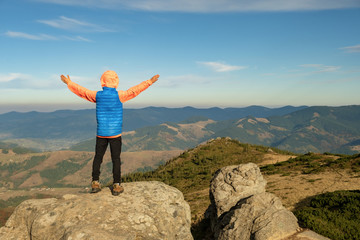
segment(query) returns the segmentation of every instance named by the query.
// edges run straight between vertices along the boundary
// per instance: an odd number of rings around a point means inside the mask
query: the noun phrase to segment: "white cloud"
[[[360,80],[360,78],[356,77],[348,78],[350,77],[339,77],[341,78],[325,79],[326,80],[305,79],[301,80],[297,83],[304,84],[315,84],[320,85],[337,84],[342,84],[352,82],[359,82]]]
[[[1,74],[0,77],[0,87],[3,89],[19,89],[30,88],[32,84],[31,82],[34,82],[35,79],[30,75],[21,73],[9,73],[7,74]]]
[[[334,72],[340,69],[342,67],[340,66],[329,66],[321,64],[302,64],[304,65],[300,65],[300,67],[309,68],[315,69],[316,74],[317,73],[322,72]]]
[[[0,72],[0,89],[21,89],[34,90],[57,89],[60,87],[66,88],[66,85],[61,81],[60,77],[61,73],[41,76],[36,76],[28,74],[20,73],[11,73],[1,74]],[[93,78],[86,77],[74,75],[70,75],[70,79],[75,82],[81,85],[89,88],[94,87],[99,88],[100,81]],[[68,75],[65,72],[64,75]]]
[[[30,79],[31,77],[30,75],[19,73],[9,73],[7,74],[0,74],[0,83],[8,82],[18,79]]]
[[[3,89],[26,89],[30,90],[37,89],[51,89],[56,88],[63,83],[61,81],[59,75],[51,75],[42,77],[30,75],[31,74],[17,73],[8,73],[6,74],[0,74],[0,88]]]
[[[166,11],[189,12],[237,12],[260,11],[298,11],[321,10],[335,9],[352,8],[356,8],[360,7],[360,0],[276,0],[221,0],[223,1],[215,0],[134,0],[84,0],[80,1],[66,0],[33,0],[42,2],[66,5],[74,5],[88,7],[95,7],[115,9],[129,9],[145,11]]]
[[[14,38],[21,38],[33,40],[57,40],[59,39],[55,37],[50,35],[44,34],[37,34],[37,35],[20,32],[7,31],[5,34],[6,36]]]
[[[246,66],[239,66],[229,65],[224,63],[218,62],[196,62],[199,64],[206,66],[210,68],[214,71],[219,72],[227,72],[231,71],[240,70],[247,68]]]
[[[72,41],[82,41],[89,42],[93,42],[93,41],[86,38],[80,36],[72,37],[65,36],[62,38]]]
[[[345,47],[339,48],[345,51],[346,52],[351,53],[360,52],[360,44],[358,45],[357,45]]]
[[[210,79],[210,78],[205,77],[191,74],[187,74],[187,75],[174,76],[170,76],[162,78],[161,77],[161,81],[158,81],[156,84],[162,87],[166,87],[170,88],[182,86],[187,85],[204,84],[210,83],[210,82],[215,80],[215,78]]]
[[[112,31],[99,25],[94,24],[63,16],[61,16],[57,19],[51,20],[38,20],[38,22],[48,25],[52,27],[67,30],[75,31],[94,32],[107,32]]]
[[[62,40],[79,41],[92,42],[92,41],[86,38],[79,36],[73,37],[65,36],[57,37],[45,34],[40,34],[34,35],[36,34],[31,34],[20,32],[7,31],[5,34],[6,36],[14,38],[20,38],[32,40],[38,40],[42,41],[49,40]]]

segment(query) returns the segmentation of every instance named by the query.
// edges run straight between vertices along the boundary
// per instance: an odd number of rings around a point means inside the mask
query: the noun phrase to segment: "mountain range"
[[[53,112],[36,112],[34,111],[25,113],[15,112],[0,114],[0,140],[10,142],[16,143],[22,146],[43,150],[55,150],[67,148],[76,143],[94,137],[96,133],[96,124],[95,109],[88,109],[84,110],[61,110]],[[250,115],[256,117],[280,116],[302,109],[306,108],[306,106],[295,107],[291,106],[287,106],[279,108],[269,108],[258,106],[250,106],[243,108],[212,108],[202,109],[190,107],[178,108],[150,107],[139,109],[124,109],[124,126],[123,131],[130,131],[147,126],[155,126],[167,122],[173,122],[177,123],[193,117],[199,116],[204,117],[218,121],[241,118]]]
[[[305,107],[295,107],[289,106],[271,109],[266,107],[254,106],[243,108],[217,108],[199,109],[190,107],[180,108],[171,108],[151,107],[140,109],[125,109],[124,116],[123,151],[135,152],[153,150],[157,151],[180,150],[191,148],[212,138],[223,137],[230,137],[244,143],[257,144],[274,147],[298,153],[313,152],[326,152],[352,154],[360,152],[360,105],[332,107],[323,106]],[[94,136],[96,128],[95,109],[88,110],[64,110],[47,113],[34,112],[22,113],[12,112],[0,115],[0,139],[7,144],[16,143],[21,146],[45,150],[68,149],[78,151],[93,151],[95,142]]]
[[[326,152],[352,154],[360,152],[360,106],[344,106],[342,107],[309,107],[281,116],[257,117],[249,116],[237,119],[217,121],[204,117],[194,117],[178,123],[170,122],[166,122],[159,125],[140,128],[132,131],[125,132],[123,136],[123,146],[125,151],[160,150],[188,149],[195,146],[212,138],[223,137],[230,137],[238,140],[244,143],[256,144],[274,147],[298,153],[315,152]],[[95,143],[94,138],[71,146],[71,150],[84,151],[90,151],[93,147]]]

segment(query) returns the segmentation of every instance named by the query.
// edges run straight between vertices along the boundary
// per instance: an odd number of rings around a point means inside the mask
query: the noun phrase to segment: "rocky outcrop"
[[[256,194],[241,201],[230,211],[220,218],[215,230],[217,239],[238,239],[243,240],[254,239],[258,240],[277,239],[282,239],[295,233],[299,227],[295,216],[289,211],[284,208],[279,198],[270,193],[264,192],[262,193]]]
[[[191,221],[189,205],[184,201],[183,194],[177,189],[160,182],[135,182],[124,184],[125,191],[119,196],[112,196],[110,190],[106,188],[96,194],[65,195],[60,199],[27,200],[20,204],[8,220],[5,226],[0,229],[0,239],[35,240],[66,239],[71,240],[84,239],[96,239],[138,240],[142,239],[153,240],[165,239],[169,240],[176,239],[182,240],[193,239],[190,231]]]
[[[247,164],[243,164],[236,166],[230,166],[224,167],[217,171],[213,177],[211,181],[210,188],[211,197],[215,207],[217,217],[220,217],[223,213],[227,212],[234,206],[242,199],[246,198],[255,194],[265,192],[266,181],[261,174],[259,167],[256,164],[251,163]]]
[[[266,182],[261,174],[260,170],[256,164],[250,163],[236,166],[231,166],[225,167],[217,171],[211,181],[210,194],[211,204],[206,213],[206,217],[210,218],[211,222],[211,226],[216,240],[222,240],[319,240],[329,240],[329,239],[307,229],[302,229],[298,226],[297,219],[292,212],[284,208],[279,198],[273,194],[265,192]]]
[[[235,166],[231,166],[223,168],[216,173],[211,181],[210,196],[212,203],[209,210],[211,216],[212,228],[216,239],[221,240],[227,240],[231,239],[242,240],[247,240],[251,239],[256,240],[283,239],[296,233],[299,227],[295,216],[288,210],[284,208],[279,198],[272,194],[265,192],[266,181],[263,178],[257,165],[252,163]]]

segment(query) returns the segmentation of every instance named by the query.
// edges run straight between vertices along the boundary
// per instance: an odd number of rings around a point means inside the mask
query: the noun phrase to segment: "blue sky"
[[[237,0],[216,1],[212,0],[134,0],[130,1],[102,0],[73,1],[69,0],[0,0],[0,113],[13,110],[19,111],[93,108],[94,104],[88,103],[71,93],[61,81],[59,76],[68,74],[73,81],[92,90],[101,90],[99,79],[103,72],[110,69],[116,71],[120,78],[119,90],[124,90],[160,73],[160,80],[136,98],[124,104],[127,108],[153,106],[178,107],[184,106],[205,107],[240,107],[252,105],[261,105],[271,107],[289,105],[326,105],[333,106],[359,104],[360,74],[360,1],[356,0],[255,0],[251,1]]]

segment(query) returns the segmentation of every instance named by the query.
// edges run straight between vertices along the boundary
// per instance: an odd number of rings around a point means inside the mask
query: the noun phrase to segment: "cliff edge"
[[[190,230],[191,224],[190,207],[179,190],[160,182],[152,182],[136,182],[123,184],[125,191],[119,196],[112,196],[110,190],[106,188],[95,194],[64,195],[61,199],[52,198],[37,200],[33,199],[25,201],[16,208],[4,227],[0,228],[0,239],[34,240],[47,239],[64,239],[73,240],[83,239],[136,240],[145,239],[149,240],[170,239],[193,240]]]

